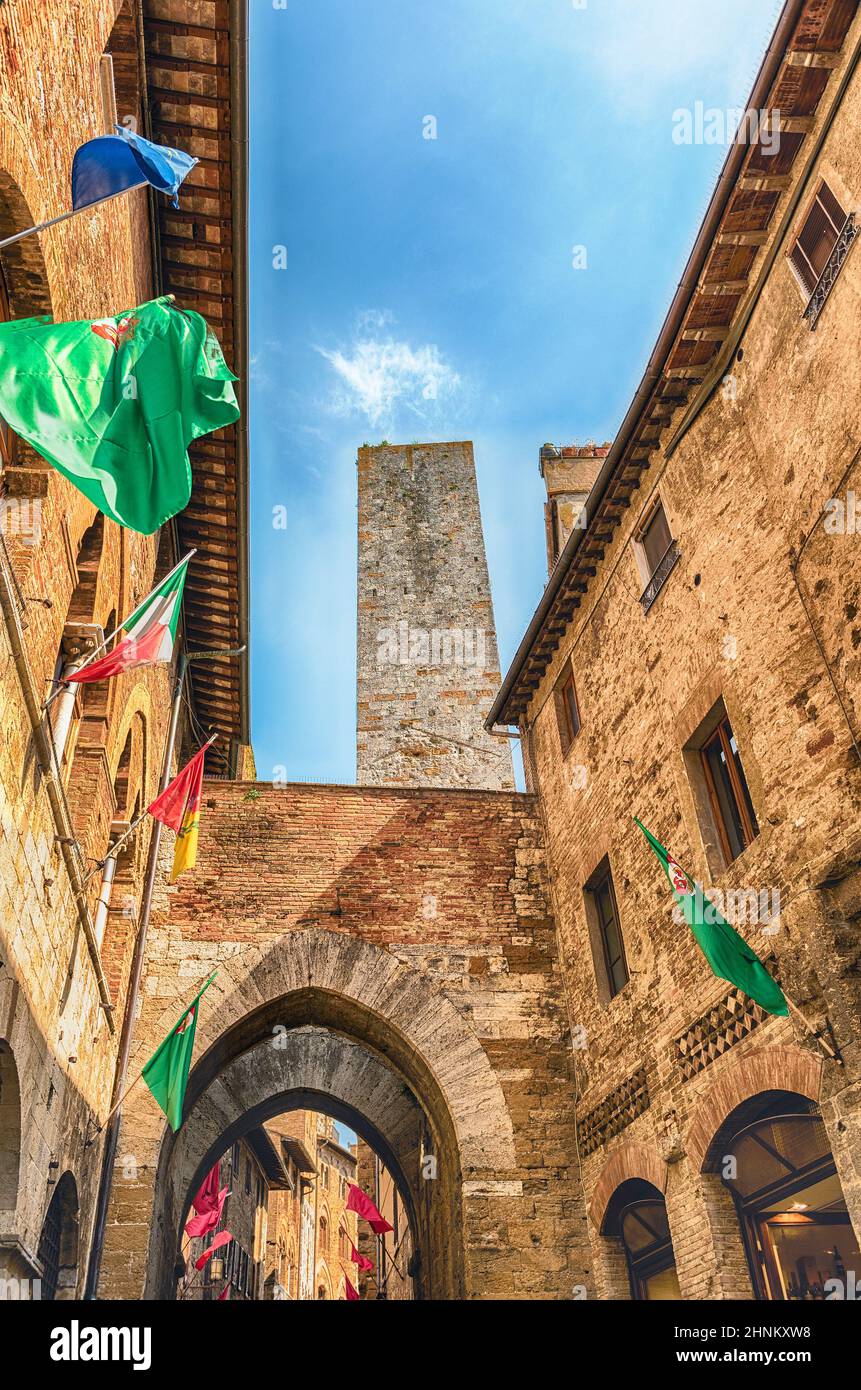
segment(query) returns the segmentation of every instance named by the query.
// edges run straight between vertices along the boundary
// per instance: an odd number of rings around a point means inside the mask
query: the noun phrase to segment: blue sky
[[[252,682],[253,739],[259,778],[349,783],[355,779],[356,448],[364,442],[471,438],[474,442],[503,671],[513,655],[546,581],[538,450],[542,442],[575,443],[612,438],[639,381],[726,152],[724,146],[675,144],[673,112],[696,104],[723,109],[743,106],[781,5],[773,0],[437,0],[285,0],[251,0],[251,270]],[[574,269],[574,247],[585,247],[586,268]]]

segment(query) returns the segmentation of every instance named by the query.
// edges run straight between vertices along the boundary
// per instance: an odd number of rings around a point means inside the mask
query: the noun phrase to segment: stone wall
[[[0,642],[0,1039],[6,1040],[20,1086],[21,1152],[16,1201],[0,1212],[0,1264],[25,1277],[37,1269],[38,1242],[48,1203],[63,1173],[72,1173],[79,1206],[78,1264],[67,1292],[81,1291],[101,1155],[99,1143],[83,1147],[109,1100],[117,1043],[98,998],[96,969],[106,970],[117,1026],[121,1020],[143,851],[140,844],[125,863],[99,962],[88,952],[47,793],[50,770],[39,767],[24,690],[40,705],[49,690],[67,617],[104,626],[111,615],[129,613],[151,584],[156,560],[156,539],[135,535],[108,521],[93,548],[95,508],[31,451],[24,449],[2,477],[6,596]],[[0,237],[11,234],[67,209],[73,151],[105,128],[98,62],[109,41],[118,4],[110,1],[58,6],[19,0],[0,12]],[[144,802],[155,793],[166,722],[169,678],[162,669],[124,675],[105,688],[80,695],[60,779],[84,874],[106,850],[111,822],[127,813],[121,789]],[[49,312],[58,320],[109,316],[152,296],[146,194],[137,191],[1,254],[13,317]],[[91,917],[100,885],[98,874],[89,885],[87,900]],[[12,629],[21,633],[25,655],[16,664]],[[128,768],[119,766],[131,730]]]
[[[718,1124],[722,1107],[707,1100],[728,1090],[741,1101],[759,1089],[794,1091],[820,1102],[849,1208],[861,1231],[861,1045],[858,920],[861,909],[861,763],[859,759],[859,535],[828,533],[822,519],[829,500],[861,486],[859,471],[861,368],[857,347],[861,259],[850,252],[813,333],[802,319],[803,299],[783,254],[775,260],[730,374],[669,458],[657,451],[530,705],[530,761],[540,795],[573,1026],[583,1029],[577,1059],[580,1138],[598,1288],[628,1296],[617,1248],[601,1236],[603,1175],[645,1177],[665,1192],[683,1292],[688,1298],[751,1294],[728,1194],[691,1154],[701,1106]],[[846,1065],[820,1064],[822,1050],[796,1021],[768,1018],[714,977],[687,928],[674,920],[666,878],[635,825],[636,814],[707,888],[780,891],[781,921],[740,926],[801,1008],[820,1026],[829,1023]],[[725,868],[695,753],[696,732],[721,698],[733,725],[760,832],[741,856]],[[821,175],[848,209],[857,207],[861,180],[861,85],[856,74],[814,169],[784,248],[790,245]],[[631,979],[612,999],[584,890],[605,856],[612,871]],[[640,517],[657,494],[662,500],[681,555],[647,613],[638,601],[643,585],[630,542]],[[583,727],[563,757],[552,690],[571,660]]]
[[[509,744],[486,734],[482,725],[500,681],[498,651],[471,443],[363,446],[358,453],[359,527],[358,592],[358,782],[365,785],[436,786],[513,789],[513,769]]]

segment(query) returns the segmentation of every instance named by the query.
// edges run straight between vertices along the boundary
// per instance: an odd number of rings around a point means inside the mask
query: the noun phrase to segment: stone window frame
[[[554,687],[553,698],[562,755],[563,759],[567,758],[573,747],[582,727],[582,720],[579,697],[572,664],[570,657],[565,663]],[[573,695],[573,703],[577,720],[572,720],[570,707],[565,695],[569,688]]]
[[[682,756],[692,793],[700,833],[709,869],[713,877],[719,877],[740,860],[760,834],[759,822],[760,818],[751,789],[752,779],[747,769],[739,747],[739,755],[753,812],[756,828],[737,857],[732,854],[713,784],[704,754],[705,748],[722,724],[728,724],[738,744],[738,724],[721,693],[682,746]]]
[[[819,175],[814,189],[796,220],[787,249],[784,254],[792,276],[805,307],[801,317],[813,331],[823,307],[839,275],[858,232],[855,210],[851,208],[851,199],[845,196],[845,188],[838,193],[836,186],[839,182],[828,169],[829,178]],[[800,264],[798,253],[803,257],[810,273],[815,270],[800,243],[818,204],[834,232],[834,239],[822,270],[814,282],[809,272],[806,279]],[[840,225],[822,200],[824,188],[841,215]],[[850,204],[850,211],[844,211],[844,203]]]
[[[590,875],[583,887],[583,898],[599,1003],[605,1008],[622,995],[631,983],[631,973],[627,957],[627,949],[610,856],[605,854]],[[621,947],[621,958],[626,978],[618,989],[614,989],[606,941],[606,934],[598,911],[597,892],[604,884],[609,884],[611,901]]]
[[[632,535],[630,544],[642,588],[640,599],[644,614],[648,613],[680,557],[679,545],[675,533],[674,519],[663,488],[658,487],[643,509]],[[663,555],[654,566],[649,561],[643,539],[652,525],[659,510],[663,513],[671,539]]]

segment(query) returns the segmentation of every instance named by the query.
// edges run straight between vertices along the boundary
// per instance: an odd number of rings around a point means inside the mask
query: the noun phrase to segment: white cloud
[[[393,424],[396,414],[405,412],[424,421],[432,419],[439,407],[452,402],[462,388],[461,377],[441,355],[437,346],[432,344],[414,347],[391,336],[381,337],[378,332],[393,322],[390,313],[373,310],[359,316],[356,336],[347,350],[317,347],[316,351],[329,363],[339,380],[330,406],[334,414],[345,415],[361,414],[372,425]]]

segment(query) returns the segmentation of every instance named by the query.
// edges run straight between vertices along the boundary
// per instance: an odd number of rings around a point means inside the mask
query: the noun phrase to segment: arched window
[[[861,1245],[851,1223],[824,1124],[818,1110],[798,1096],[775,1099],[758,1118],[751,1120],[749,1106],[741,1107],[736,1127],[722,1146],[721,1176],[734,1198],[741,1223],[755,1295],[764,1301],[806,1301],[846,1297],[848,1272],[861,1269]]]
[[[339,1254],[341,1258],[347,1258],[349,1254],[349,1244],[347,1232],[342,1223],[339,1228]]]
[[[70,1172],[65,1172],[57,1184],[48,1209],[39,1242],[38,1259],[41,1269],[41,1298],[47,1300],[70,1300],[75,1298],[78,1275],[78,1198],[75,1180]]]
[[[14,1056],[7,1042],[0,1040],[0,1212],[14,1213],[17,1203],[19,1176],[21,1137],[21,1114],[19,1081]],[[6,1226],[14,1224],[9,1219]]]
[[[648,1301],[674,1300],[681,1298],[672,1242],[663,1194],[647,1180],[637,1178],[625,1181],[616,1190],[608,1205],[603,1228],[604,1233],[619,1240],[624,1250],[632,1299]]]
[[[325,1215],[321,1215],[319,1222],[319,1241],[321,1253],[325,1253],[328,1248],[328,1221]]]

